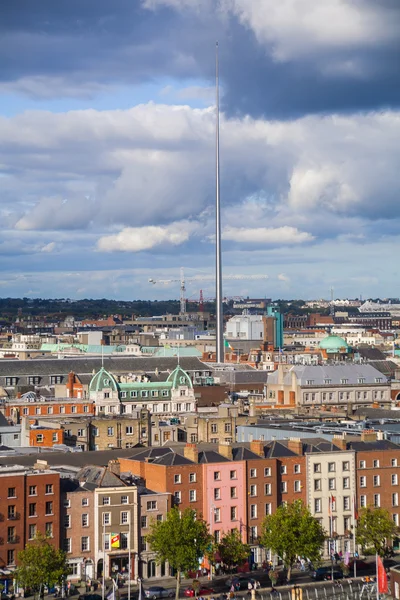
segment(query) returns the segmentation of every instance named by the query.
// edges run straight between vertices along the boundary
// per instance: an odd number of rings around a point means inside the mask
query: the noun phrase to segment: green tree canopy
[[[239,565],[249,558],[250,550],[250,546],[242,542],[240,532],[236,528],[224,535],[217,547],[218,552],[220,555],[222,563],[232,569],[233,566]]]
[[[20,585],[25,588],[29,588],[34,592],[35,596],[39,593],[40,597],[44,592],[44,586],[52,587],[56,584],[61,582],[62,578],[68,574],[68,570],[66,562],[66,555],[62,550],[54,548],[47,537],[39,533],[34,541],[30,542],[22,551],[18,553],[18,565],[16,577]]]
[[[385,552],[385,548],[387,544],[386,540],[390,540],[396,535],[398,528],[393,521],[390,514],[386,509],[369,507],[360,510],[359,518],[357,523],[356,540],[363,548],[373,548],[376,554],[383,556]]]
[[[209,547],[212,543],[212,537],[209,533],[207,524],[203,519],[197,518],[194,510],[187,509],[181,513],[175,506],[167,515],[166,520],[161,522],[157,521],[152,523],[150,533],[147,538],[152,550],[156,553],[156,559],[159,564],[168,561],[169,565],[176,570],[176,600],[179,596],[180,578],[181,572],[186,572],[197,569],[199,565],[199,559],[206,554]]]
[[[311,561],[316,562],[321,559],[321,550],[326,536],[324,531],[318,520],[312,516],[308,508],[300,501],[296,501],[291,504],[283,505],[279,506],[274,514],[266,516],[263,523],[262,528],[261,542],[264,547],[281,557],[288,574],[288,579],[290,579],[292,565],[298,556],[309,558]]]

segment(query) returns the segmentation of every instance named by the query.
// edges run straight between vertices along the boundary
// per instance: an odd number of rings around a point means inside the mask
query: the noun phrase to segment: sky
[[[160,299],[179,297],[179,283],[149,284],[148,279],[179,279],[181,266],[185,269],[188,298],[213,297],[215,173],[215,42],[219,44],[221,111],[221,181],[223,268],[225,275],[263,275],[264,279],[224,280],[224,295],[281,298],[328,298],[332,286],[336,297],[399,296],[400,206],[400,3],[396,0],[137,0],[1,0],[0,11],[0,296],[73,298]]]

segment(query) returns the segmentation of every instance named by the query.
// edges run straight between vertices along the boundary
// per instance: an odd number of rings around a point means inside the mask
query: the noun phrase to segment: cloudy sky
[[[178,297],[178,284],[151,286],[148,278],[178,278],[181,265],[188,277],[206,277],[188,284],[188,297],[197,298],[201,286],[206,297],[214,295],[211,280],[214,262],[214,93],[215,41],[219,40],[221,81],[221,189],[223,225],[223,265],[225,274],[266,275],[268,280],[224,281],[224,294],[309,298],[327,296],[332,285],[336,296],[400,296],[398,262],[400,247],[400,2],[396,0],[123,0],[2,0],[0,7],[0,126],[1,296],[148,298]]]

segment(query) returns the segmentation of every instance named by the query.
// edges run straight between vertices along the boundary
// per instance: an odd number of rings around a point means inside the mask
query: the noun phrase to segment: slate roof
[[[13,455],[13,461],[25,466],[32,466],[38,459],[47,461],[50,466],[65,465],[69,465],[81,467],[88,465],[99,465],[106,466],[109,461],[119,457],[127,458],[131,457],[133,453],[133,449],[120,449],[100,451],[76,452],[37,452],[38,448],[35,448],[35,452],[27,454],[20,454],[16,452]],[[0,465],[8,464],[10,457],[0,457]]]
[[[249,460],[260,459],[261,457],[257,454],[254,453],[247,448],[242,446],[238,447],[232,448],[233,460]]]
[[[277,458],[284,457],[297,456],[297,454],[288,448],[280,441],[275,440],[265,446],[264,445],[264,450],[265,458]]]
[[[182,455],[171,451],[163,456],[161,456],[153,461],[153,464],[158,464],[168,466],[193,464],[193,462]]]
[[[225,462],[230,462],[229,459],[223,456],[217,452],[213,450],[207,451],[208,450],[204,451],[200,451],[198,455],[198,462],[201,464],[205,464]]]
[[[387,377],[394,378],[396,370],[398,369],[398,365],[394,362],[389,360],[375,360],[373,361],[369,361],[368,365],[369,364],[382,373]]]
[[[366,379],[363,385],[374,384],[376,378],[383,378],[382,384],[386,380],[382,377],[383,373],[369,364],[351,364],[335,365],[296,365],[291,367],[286,373],[284,377],[284,385],[291,385],[292,374],[295,373],[299,385],[307,385],[307,381],[313,381],[315,386],[322,385],[328,385],[323,382],[328,379],[332,381],[330,385],[340,385],[342,379],[347,379],[349,385],[358,384],[358,378]],[[269,375],[269,383],[277,384],[279,380],[279,375],[277,370]]]
[[[365,451],[388,450],[392,449],[395,450],[400,450],[400,445],[394,443],[388,440],[378,440],[374,442],[351,441],[347,444],[349,448],[358,452]]]
[[[360,346],[356,348],[356,352],[362,357],[368,360],[368,361],[385,360],[386,358],[385,354],[380,350],[378,348],[367,346]]]
[[[111,472],[108,468],[95,465],[89,465],[84,467],[77,473],[76,478],[79,481],[84,481],[86,486],[93,486],[93,488],[102,487],[117,487],[121,486],[126,487],[127,484],[122,481],[117,475]]]

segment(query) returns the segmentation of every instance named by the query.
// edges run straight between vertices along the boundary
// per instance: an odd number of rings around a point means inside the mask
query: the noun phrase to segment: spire
[[[221,231],[220,198],[220,175],[219,152],[219,67],[218,42],[216,42],[216,360],[219,364],[224,362],[223,316],[222,297],[222,268],[221,245]]]

